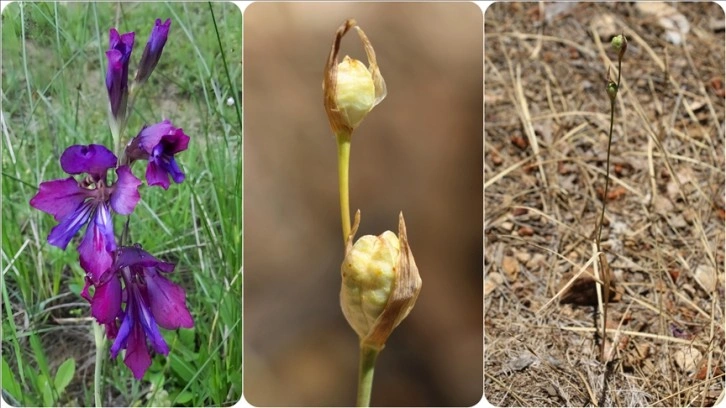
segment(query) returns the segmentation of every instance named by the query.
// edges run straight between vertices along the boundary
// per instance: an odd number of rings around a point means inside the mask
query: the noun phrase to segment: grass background
[[[236,5],[219,3],[13,3],[2,12],[2,375],[3,398],[9,403],[24,405],[92,405],[95,351],[88,303],[79,296],[84,274],[78,263],[77,238],[63,251],[47,244],[46,237],[56,221],[49,215],[31,208],[28,203],[41,181],[65,178],[58,159],[68,145],[98,143],[111,147],[111,136],[107,125],[105,75],[109,27],[116,27],[121,32],[136,31],[136,40],[130,66],[132,76],[156,18],[172,18],[171,32],[160,62],[136,100],[123,140],[135,136],[141,127],[168,118],[191,137],[189,149],[176,157],[188,179],[167,191],[141,186],[142,198],[130,220],[131,237],[153,255],[178,264],[170,279],[186,288],[188,306],[195,320],[194,328],[162,332],[171,349],[168,359],[157,355],[142,381],[136,381],[120,357],[104,364],[104,405],[231,405],[240,398],[242,390],[242,174],[241,63],[242,17]],[[116,216],[115,225],[118,236],[125,218]],[[144,169],[137,165],[133,171],[142,179]]]

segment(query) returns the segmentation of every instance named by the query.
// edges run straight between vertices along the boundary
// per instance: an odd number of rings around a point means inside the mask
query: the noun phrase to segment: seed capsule
[[[368,235],[361,237],[353,244],[353,238],[360,222],[360,212],[357,212],[353,228],[346,246],[346,254],[341,268],[342,280],[340,300],[342,310],[348,322],[360,338],[361,343],[381,350],[393,330],[408,314],[413,307],[420,291],[422,282],[408,244],[405,223],[401,213],[399,217],[399,234],[387,231],[378,236]]]

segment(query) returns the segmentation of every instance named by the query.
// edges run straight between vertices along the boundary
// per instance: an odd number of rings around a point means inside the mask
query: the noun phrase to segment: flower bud
[[[623,59],[622,58],[627,48],[627,41],[626,37],[622,34],[613,37],[611,41],[611,46],[614,51],[618,52],[619,59]]]
[[[167,19],[163,24],[160,19],[156,19],[155,24],[153,28],[148,41],[142,55],[136,75],[135,80],[137,83],[142,84],[146,81],[158,63],[168,36],[169,30],[171,23],[171,19]]]
[[[133,48],[135,33],[131,32],[123,34],[119,34],[115,28],[111,28],[109,32],[109,49],[106,53],[108,64],[106,78],[106,82],[109,98],[109,108],[110,118],[112,125],[119,126],[118,124],[125,121],[127,99],[128,95],[128,69],[130,56]]]
[[[374,86],[371,74],[361,61],[345,56],[343,61],[338,65],[338,69],[336,89],[336,101],[338,108],[347,119],[347,123],[354,128],[357,126],[374,106],[375,94]]]
[[[618,91],[618,87],[616,83],[612,81],[608,81],[607,88],[607,92],[610,99],[612,103],[615,99],[617,95]]]
[[[352,242],[360,221],[360,212],[357,211],[354,224],[346,246],[346,254],[342,265],[341,307],[347,320],[359,337],[362,345],[370,346],[378,350],[382,349],[391,332],[408,314],[413,307],[421,288],[421,279],[408,244],[404,219],[401,213],[399,217],[399,235],[388,230],[379,236],[367,235],[362,237],[353,244]]]
[[[356,24],[355,20],[349,19],[337,30],[335,39],[325,68],[323,85],[324,97],[324,105],[333,131],[337,134],[342,131],[350,133],[358,126],[366,115],[379,103],[384,99],[387,93],[385,83],[378,67],[374,50],[366,35]],[[343,62],[338,63],[338,55],[342,38],[351,27],[355,27],[364,46],[368,60],[369,65],[367,69],[362,62],[345,56]]]

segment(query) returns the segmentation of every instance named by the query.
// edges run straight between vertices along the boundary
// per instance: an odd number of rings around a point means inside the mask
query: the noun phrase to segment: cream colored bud
[[[325,68],[323,84],[324,104],[332,130],[337,134],[344,132],[351,133],[374,107],[384,99],[387,93],[385,82],[378,67],[374,50],[363,30],[358,27],[354,19],[350,19],[338,28]],[[352,27],[356,29],[363,44],[368,60],[369,67],[365,67],[364,63],[346,56],[342,62],[338,64],[338,56],[342,38]]]
[[[336,90],[336,100],[337,108],[343,115],[345,119],[345,123],[351,127],[356,128],[367,114],[371,111],[375,104],[375,88],[372,75],[361,61],[345,56],[342,63],[338,64]]]
[[[379,236],[367,235],[358,239],[346,256],[341,269],[343,279],[341,293],[341,300],[345,316],[359,337],[363,337],[369,333],[375,322],[382,312],[388,301],[394,281],[400,255],[400,247],[398,237],[392,231],[387,231]]]
[[[360,221],[360,212],[358,212],[347,244],[345,257],[342,265],[341,308],[347,320],[359,337],[362,344],[381,350],[391,332],[408,314],[413,307],[421,288],[421,280],[408,244],[403,214],[399,215],[399,236],[389,230],[378,236],[367,235],[360,238],[353,245],[352,241]]]

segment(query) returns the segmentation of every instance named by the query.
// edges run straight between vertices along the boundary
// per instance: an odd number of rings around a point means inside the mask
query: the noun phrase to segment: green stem
[[[94,376],[94,395],[96,407],[103,407],[102,398],[102,370],[105,352],[105,342],[103,330],[100,324],[94,321],[93,324],[94,336],[96,348],[96,356]]]
[[[360,352],[359,372],[358,383],[358,389],[356,407],[368,407],[370,404],[370,400],[375,364],[379,352],[380,351],[369,346],[361,345]]]
[[[350,157],[351,133],[343,131],[336,135],[338,155],[338,169],[339,185],[340,203],[343,240],[344,244],[347,242],[351,229],[349,202],[349,169]]]

